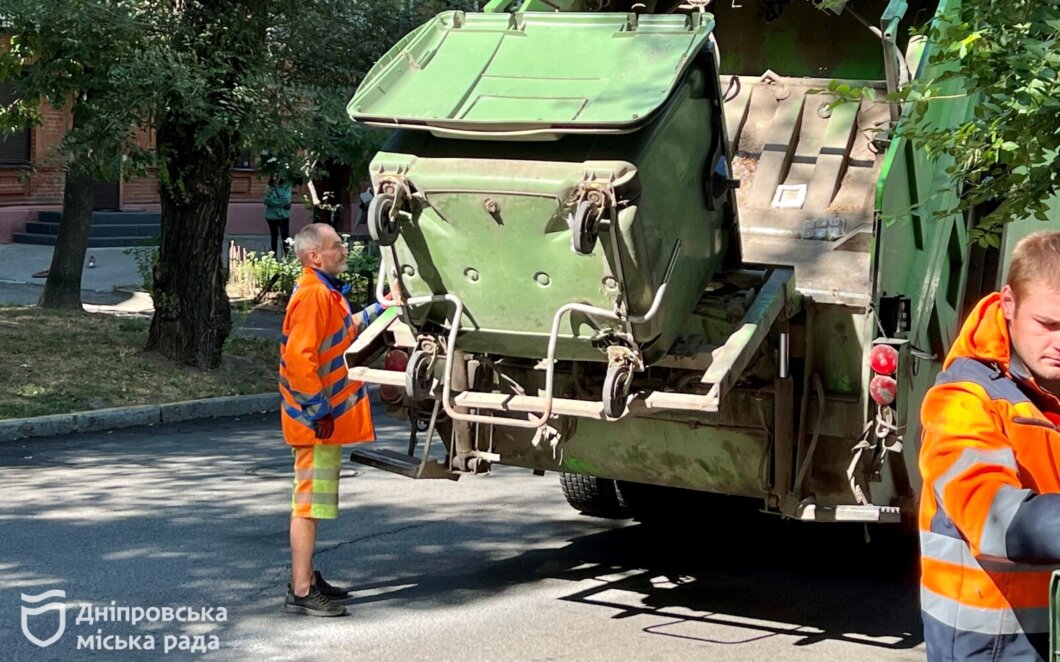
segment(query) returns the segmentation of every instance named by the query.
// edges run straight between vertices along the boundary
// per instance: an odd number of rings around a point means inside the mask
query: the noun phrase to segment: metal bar
[[[432,410],[432,413],[426,433],[427,435],[424,447],[423,455],[414,478],[421,478],[426,469],[432,444],[440,406],[439,402],[436,400]]]
[[[773,322],[785,308],[793,288],[794,272],[791,268],[776,269],[758,294],[737,330],[715,354],[714,361],[701,378],[703,384],[714,384],[710,394],[719,401],[733,386],[748,366],[766,337]]]
[[[718,412],[717,403],[713,402],[709,395],[674,393],[657,391],[649,393],[642,402],[646,410],[672,410],[695,411],[709,413]]]
[[[514,412],[543,412],[548,405],[552,414],[605,420],[603,404],[599,401],[580,400],[561,398],[553,398],[550,407],[545,397],[495,393],[467,392],[456,395],[455,404],[463,407]],[[629,409],[642,409],[646,411],[671,410],[694,411],[708,413],[716,412],[717,408],[712,406],[708,397],[703,395],[655,391],[633,398]]]
[[[395,386],[404,389],[405,385],[405,373],[396,371],[368,368],[369,367],[356,366],[348,369],[348,375],[349,379],[366,383]]]
[[[389,309],[385,311],[365,329],[358,333],[354,341],[346,353],[358,354],[362,352],[375,342],[377,338],[383,335],[386,331],[397,319],[396,310]]]
[[[500,393],[466,392],[457,395],[454,401],[458,406],[481,409],[514,412],[544,412],[547,404],[545,397],[538,396],[514,395]],[[554,398],[550,409],[553,414],[592,418],[604,421],[603,406],[602,402],[561,398]]]

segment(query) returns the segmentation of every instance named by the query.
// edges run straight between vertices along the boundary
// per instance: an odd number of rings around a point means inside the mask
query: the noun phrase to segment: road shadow
[[[915,540],[878,532],[868,542],[864,526],[789,522],[761,514],[728,529],[712,527],[708,517],[682,531],[638,524],[572,537],[564,548],[535,548],[529,539],[528,550],[512,558],[467,566],[455,571],[406,576],[391,582],[369,582],[354,587],[355,597],[345,603],[352,608],[397,599],[410,608],[457,604],[551,579],[580,584],[578,589],[561,598],[565,601],[599,608],[610,617],[659,616],[666,622],[643,628],[648,634],[737,646],[776,635],[796,636],[795,646],[807,646],[824,641],[844,641],[876,649],[910,650],[923,642],[919,611]],[[744,631],[745,637],[717,639],[718,625]],[[403,560],[412,565],[431,562],[409,549]],[[359,591],[373,594],[356,597]]]

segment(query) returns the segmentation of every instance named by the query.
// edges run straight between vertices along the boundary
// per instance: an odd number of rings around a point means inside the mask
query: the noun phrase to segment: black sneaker
[[[329,598],[333,598],[344,599],[348,597],[349,589],[331,585],[324,579],[318,570],[314,570],[314,577],[313,584],[319,591],[323,595]]]
[[[284,611],[290,613],[324,617],[333,617],[345,615],[347,611],[344,606],[333,602],[319,591],[316,586],[311,586],[307,595],[302,597],[294,595],[290,583],[284,603]]]

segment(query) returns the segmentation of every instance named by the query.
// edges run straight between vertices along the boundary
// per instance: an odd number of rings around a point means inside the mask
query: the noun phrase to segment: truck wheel
[[[390,219],[390,213],[395,200],[393,196],[384,194],[374,196],[368,207],[368,223],[370,236],[381,246],[390,246],[395,242],[398,236],[398,226],[396,220]]]
[[[560,478],[564,495],[569,505],[585,515],[610,519],[625,519],[631,517],[624,500],[616,488],[616,482],[613,480],[578,474],[561,473]]]
[[[572,230],[572,247],[575,252],[584,255],[591,255],[597,243],[601,211],[598,207],[587,200],[583,200],[578,206],[574,216]]]

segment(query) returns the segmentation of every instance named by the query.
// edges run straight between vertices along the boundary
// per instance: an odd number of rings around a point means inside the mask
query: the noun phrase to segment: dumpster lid
[[[428,130],[448,137],[549,139],[568,133],[624,133],[638,129],[663,105],[680,78],[707,41],[715,19],[709,14],[647,15],[608,13],[470,13],[451,11],[440,14],[402,39],[371,69],[347,107],[352,119],[373,125]]]

